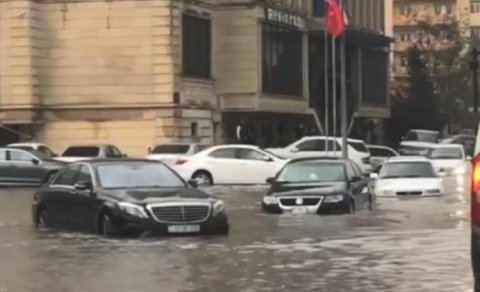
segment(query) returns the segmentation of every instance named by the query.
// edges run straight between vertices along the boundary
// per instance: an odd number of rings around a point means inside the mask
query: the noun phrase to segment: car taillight
[[[176,162],[177,165],[180,165],[185,163],[189,160],[185,159],[178,159]]]
[[[471,217],[472,223],[476,225],[480,225],[480,153],[472,161],[472,173],[471,196]]]

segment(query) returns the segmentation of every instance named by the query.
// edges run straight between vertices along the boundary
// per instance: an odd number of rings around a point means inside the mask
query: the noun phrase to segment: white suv
[[[342,157],[342,138],[338,137],[312,136],[308,136],[302,138],[299,140],[284,148],[272,148],[266,149],[269,151],[286,158],[293,158],[317,156],[333,156]],[[370,153],[363,140],[351,139],[347,140],[348,144],[348,157],[352,160],[357,163],[364,173],[369,173],[372,169],[370,162]],[[328,140],[328,152],[327,149],[327,138]]]

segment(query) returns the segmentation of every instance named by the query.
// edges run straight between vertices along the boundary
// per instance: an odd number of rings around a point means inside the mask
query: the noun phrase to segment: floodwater
[[[453,181],[445,181],[450,193],[444,197],[406,200],[386,199],[377,201],[374,211],[361,211],[353,215],[293,217],[261,214],[259,202],[265,191],[265,187],[215,187],[206,190],[221,197],[225,202],[231,225],[229,237],[186,237],[125,240],[106,240],[93,235],[63,232],[38,232],[31,227],[30,206],[33,189],[0,189],[0,292],[55,292],[76,291],[103,292],[107,291],[126,292],[140,291],[145,292],[202,291],[208,292],[301,291],[324,291],[328,292],[353,291],[392,291],[399,292],[432,291],[465,292],[472,291],[469,251],[468,195],[461,185]]]

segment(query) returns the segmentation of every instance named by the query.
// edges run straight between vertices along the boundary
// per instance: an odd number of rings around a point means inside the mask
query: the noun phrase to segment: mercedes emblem
[[[302,205],[303,203],[303,199],[301,198],[297,198],[296,201],[297,206],[298,205]]]

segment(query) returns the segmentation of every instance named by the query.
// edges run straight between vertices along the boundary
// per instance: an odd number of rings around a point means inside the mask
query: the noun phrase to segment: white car
[[[316,157],[322,157],[331,156],[342,157],[342,138],[338,137],[312,136],[306,136],[284,148],[268,148],[267,150],[280,156],[288,158]],[[347,142],[348,144],[348,157],[358,165],[364,173],[369,173],[372,169],[370,162],[370,154],[364,141],[355,139],[348,138]]]
[[[467,157],[465,157],[464,148],[462,145],[456,144],[439,144],[431,147],[427,152],[426,157],[431,160],[437,172],[444,172],[448,175],[457,175],[462,177],[466,174],[468,170]]]
[[[444,190],[441,177],[436,172],[432,164],[427,158],[419,156],[418,157],[412,156],[410,157],[404,156],[389,158],[382,167],[379,174],[372,173],[371,177],[376,179],[375,184],[374,191],[377,198],[388,197],[428,197],[441,196],[444,194]]]
[[[178,158],[185,156],[190,156],[199,152],[211,146],[202,144],[194,143],[189,144],[185,143],[172,143],[170,144],[164,144],[156,145],[151,151],[149,148],[149,153],[145,158],[151,160],[156,160],[161,161],[171,166],[171,165],[175,164]]]
[[[398,152],[389,147],[377,145],[367,145],[367,147],[369,151],[371,156],[370,159],[371,164],[373,169],[381,165],[390,157],[392,157],[399,156]]]
[[[7,145],[8,148],[12,148],[26,150],[32,150],[40,152],[52,158],[58,156],[55,152],[51,150],[48,146],[42,143],[30,142],[24,142],[22,143],[12,143]]]
[[[274,177],[288,160],[255,146],[249,145],[221,145],[208,148],[192,156],[186,156],[181,158],[171,167],[185,179],[195,179],[200,184],[205,184],[209,185],[218,184],[265,184],[267,178]]]
[[[440,132],[436,131],[417,129],[412,129],[407,132],[406,136],[402,138],[402,141],[399,146],[398,151],[401,155],[425,155],[429,148],[434,145],[440,142]]]

